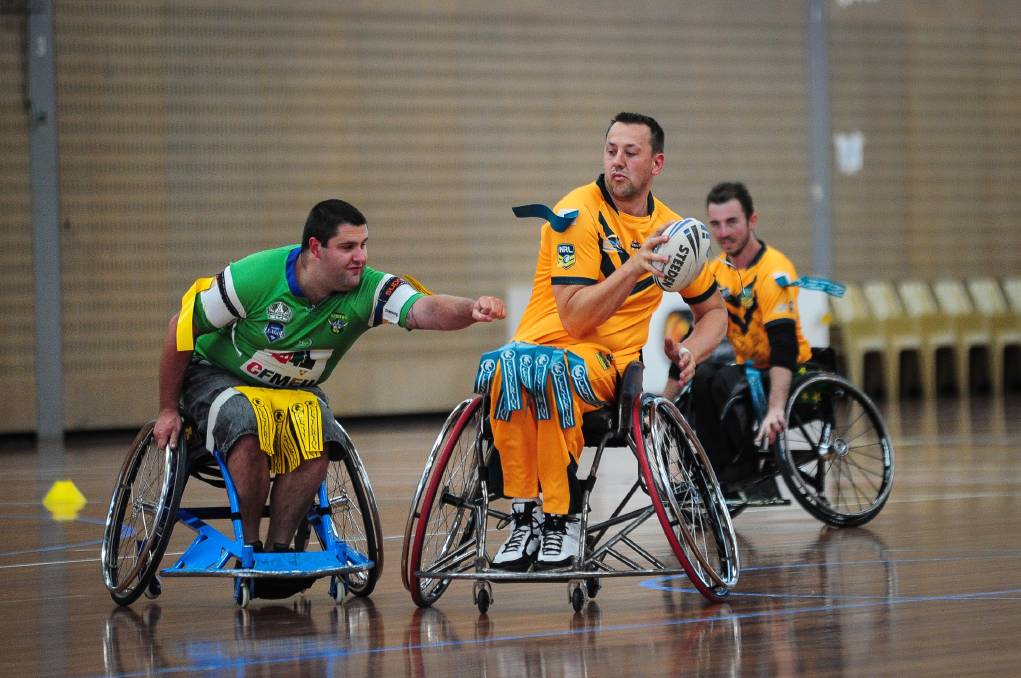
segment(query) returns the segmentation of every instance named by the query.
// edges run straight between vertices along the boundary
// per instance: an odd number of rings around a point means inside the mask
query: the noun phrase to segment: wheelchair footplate
[[[750,507],[791,506],[791,500],[782,496],[774,475],[768,475],[762,478],[735,484],[731,491],[725,492],[726,501],[733,514],[735,509],[740,510]]]
[[[277,578],[300,577],[323,577],[370,570],[375,566],[373,562],[341,540],[330,540],[323,551],[277,552],[254,552],[250,545],[242,546],[236,541],[229,539],[187,510],[179,509],[179,520],[197,533],[196,538],[172,566],[161,570],[161,576],[213,576],[243,578],[273,577]]]

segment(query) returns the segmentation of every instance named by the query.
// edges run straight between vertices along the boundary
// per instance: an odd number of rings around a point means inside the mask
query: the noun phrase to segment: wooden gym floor
[[[0,492],[0,673],[13,676],[270,675],[420,676],[815,675],[1017,675],[1021,666],[1021,423],[1021,398],[898,402],[883,409],[896,446],[896,475],[892,497],[883,512],[865,528],[838,530],[824,527],[798,506],[749,510],[736,519],[743,567],[739,584],[727,604],[708,605],[680,578],[607,578],[599,595],[576,615],[570,607],[565,583],[494,585],[495,601],[487,616],[478,615],[468,582],[455,582],[432,609],[417,609],[402,586],[399,572],[402,535],[409,503],[440,419],[354,422],[348,428],[366,463],[382,515],[386,560],[382,579],[373,596],[335,606],[320,581],[305,596],[283,601],[256,601],[244,612],[234,605],[229,579],[164,579],[163,596],[118,609],[102,587],[98,549],[108,496],[131,433],[72,438],[63,448],[42,451],[54,464],[39,469],[36,448],[21,440],[0,438],[3,483]],[[39,502],[55,479],[74,481],[89,502],[75,521],[55,523]],[[192,534],[179,526],[169,550],[179,553]],[[184,497],[219,491],[192,482]]]

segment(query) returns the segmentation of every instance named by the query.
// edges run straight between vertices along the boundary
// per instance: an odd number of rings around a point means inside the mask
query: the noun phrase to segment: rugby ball
[[[679,292],[688,286],[699,274],[710,258],[711,240],[708,230],[704,224],[694,218],[687,218],[669,224],[662,234],[670,239],[654,248],[655,253],[669,257],[669,261],[652,263],[656,271],[653,275],[656,284],[665,291]]]

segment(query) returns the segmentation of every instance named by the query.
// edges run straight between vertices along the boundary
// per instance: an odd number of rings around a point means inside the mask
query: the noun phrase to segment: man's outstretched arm
[[[409,310],[406,326],[411,329],[456,330],[464,328],[478,322],[492,322],[506,317],[506,309],[503,301],[497,297],[483,296],[475,299],[439,294],[420,297]]]

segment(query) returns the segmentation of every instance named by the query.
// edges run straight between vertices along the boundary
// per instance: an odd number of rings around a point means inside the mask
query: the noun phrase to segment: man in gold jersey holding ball
[[[653,118],[635,113],[619,113],[612,121],[605,135],[602,173],[595,181],[570,192],[554,207],[542,229],[531,297],[511,343],[482,357],[476,390],[491,393],[490,417],[495,444],[501,459],[504,495],[513,499],[511,533],[494,558],[493,567],[519,571],[570,567],[579,547],[581,490],[574,473],[583,447],[582,415],[614,401],[617,382],[628,363],[638,359],[646,342],[651,317],[664,293],[653,281],[654,264],[669,260],[652,249],[668,239],[661,234],[665,226],[681,217],[652,195],[651,186],[664,167],[664,132]],[[710,354],[723,337],[727,317],[712,276],[705,267],[682,293],[699,325],[684,342],[665,341],[664,349],[685,381],[693,377],[695,364]]]

